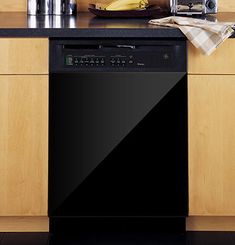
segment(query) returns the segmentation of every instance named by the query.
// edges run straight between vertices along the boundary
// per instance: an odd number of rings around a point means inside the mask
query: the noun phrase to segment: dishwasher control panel
[[[69,67],[73,66],[78,67],[101,67],[105,66],[118,67],[124,67],[128,65],[133,65],[135,64],[133,55],[126,56],[120,55],[115,55],[108,57],[104,56],[88,55],[78,56],[69,54],[65,56],[65,66],[69,66]]]
[[[168,40],[119,40],[51,40],[50,45],[50,72],[84,72],[100,71],[115,72],[122,71],[126,72],[145,71],[186,71],[186,41]]]
[[[173,54],[166,50],[163,52],[159,52],[147,53],[148,57],[144,56],[147,54],[138,55],[134,56],[133,54],[123,54],[101,55],[94,55],[90,54],[78,55],[74,54],[66,53],[64,59],[64,66],[68,68],[88,69],[104,67],[113,68],[122,68],[126,67],[131,68],[156,67],[161,67],[162,65],[166,66],[167,65],[171,65],[173,61]],[[154,54],[155,56],[150,57]]]

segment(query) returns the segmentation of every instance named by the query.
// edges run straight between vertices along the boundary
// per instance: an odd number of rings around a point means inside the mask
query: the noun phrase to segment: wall
[[[13,11],[11,12],[18,11],[26,11],[27,1],[28,0],[0,0],[1,1],[0,6],[0,12],[3,11]],[[222,12],[235,12],[235,1],[233,0],[218,0],[219,2],[219,11]],[[94,0],[77,0],[78,2],[78,7],[80,11],[86,11],[87,9],[88,3],[96,1]],[[104,0],[98,0],[97,1],[101,2]],[[159,0],[161,1],[163,0]],[[168,0],[164,0],[166,1]]]

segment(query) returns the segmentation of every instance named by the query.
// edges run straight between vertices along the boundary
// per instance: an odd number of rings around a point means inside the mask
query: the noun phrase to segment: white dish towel
[[[195,47],[200,49],[204,55],[209,55],[215,51],[217,47],[233,34],[234,31],[232,27],[234,27],[234,23],[214,22],[187,17],[172,16],[168,17],[159,19],[154,19],[149,21],[150,24],[161,26],[166,26],[170,27],[179,28],[192,43]]]

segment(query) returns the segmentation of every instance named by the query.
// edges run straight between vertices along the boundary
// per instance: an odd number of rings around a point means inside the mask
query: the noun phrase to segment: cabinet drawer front
[[[204,55],[190,43],[188,41],[188,73],[191,74],[235,74],[235,39],[227,39],[212,55],[208,56]]]
[[[0,66],[0,74],[48,74],[48,39],[44,38],[0,38],[0,55],[1,59]]]

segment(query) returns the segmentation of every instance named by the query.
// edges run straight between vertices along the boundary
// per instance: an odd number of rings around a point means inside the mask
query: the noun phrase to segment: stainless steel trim
[[[187,15],[192,15],[196,14],[199,15],[206,14],[210,14],[217,13],[218,0],[170,0],[170,4],[171,12],[172,14]],[[213,8],[209,8],[211,7],[210,5],[214,6]]]

